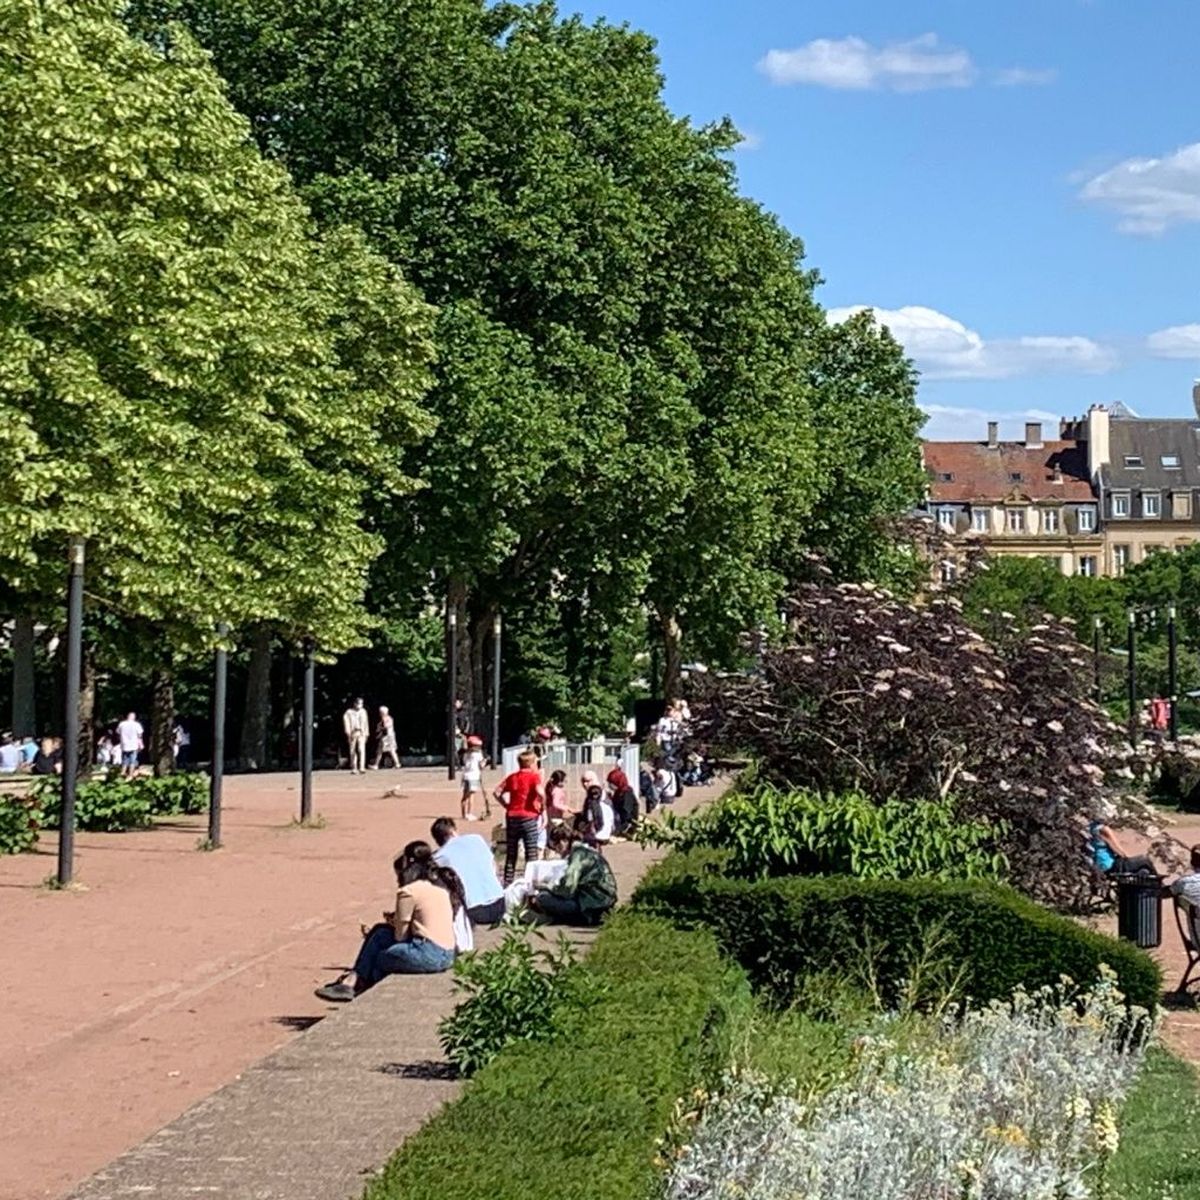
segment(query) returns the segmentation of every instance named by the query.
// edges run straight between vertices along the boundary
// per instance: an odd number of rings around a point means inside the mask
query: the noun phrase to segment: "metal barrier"
[[[615,739],[596,739],[590,742],[576,743],[556,740],[540,744],[529,744],[504,748],[502,755],[502,764],[506,776],[518,769],[518,754],[531,748],[540,755],[540,768],[545,776],[557,769],[565,770],[570,775],[591,768],[603,777],[612,768],[618,766],[623,770],[632,787],[637,791],[640,769],[640,752],[637,744]]]

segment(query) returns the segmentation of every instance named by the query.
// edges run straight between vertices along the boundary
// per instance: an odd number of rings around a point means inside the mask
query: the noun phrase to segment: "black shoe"
[[[339,981],[322,986],[315,990],[315,995],[323,1000],[334,1003],[342,1003],[352,1001],[356,994],[354,988],[344,982]]]

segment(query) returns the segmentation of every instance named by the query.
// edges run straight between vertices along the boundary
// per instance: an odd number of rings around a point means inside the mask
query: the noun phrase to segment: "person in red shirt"
[[[515,876],[518,848],[523,843],[526,865],[539,859],[539,818],[545,806],[545,795],[540,771],[536,769],[537,755],[530,749],[521,753],[518,758],[519,769],[505,778],[494,792],[494,797],[506,811],[506,853],[503,879],[505,888],[512,883]]]

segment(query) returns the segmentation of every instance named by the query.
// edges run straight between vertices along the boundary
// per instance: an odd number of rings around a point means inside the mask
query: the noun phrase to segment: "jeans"
[[[467,909],[468,915],[473,925],[479,926],[496,924],[503,919],[506,909],[505,900],[503,896],[488,904],[478,905]]]
[[[521,818],[507,817],[506,822],[506,854],[503,881],[505,887],[512,883],[514,878],[519,846],[523,843],[526,865],[539,859],[538,840],[538,821],[537,817]]]
[[[440,973],[447,970],[454,964],[455,952],[424,938],[417,937],[404,941],[397,941],[394,929],[389,925],[381,923],[373,927],[365,938],[354,965],[359,990],[364,990],[378,983],[384,976],[397,973],[408,974]]]
[[[558,896],[547,891],[538,891],[536,895],[538,910],[554,923],[571,924],[593,924],[585,917],[579,902],[573,897],[566,898]]]

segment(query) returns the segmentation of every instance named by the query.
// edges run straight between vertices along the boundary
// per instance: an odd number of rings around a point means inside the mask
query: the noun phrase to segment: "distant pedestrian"
[[[181,768],[185,766],[189,757],[191,740],[190,734],[181,721],[177,719],[172,730],[172,749],[175,768]]]
[[[366,764],[366,748],[369,730],[368,718],[363,699],[359,696],[343,713],[343,726],[348,745],[349,757],[349,768],[352,774],[364,773]]]
[[[371,769],[379,769],[384,755],[390,759],[390,766],[394,768],[400,766],[394,720],[387,706],[380,706],[377,729],[377,743],[375,755],[371,765]]]
[[[144,747],[144,730],[135,713],[131,711],[117,726],[117,736],[121,753],[121,764],[124,776],[127,779],[135,777],[138,767],[140,753]]]
[[[483,792],[484,811],[483,815],[486,820],[490,815],[490,800],[482,785],[482,776],[484,757],[481,738],[476,735],[469,735],[466,740],[466,749],[462,762],[462,787],[460,808],[462,819],[472,821],[477,819],[473,812],[474,797],[477,792]]]

